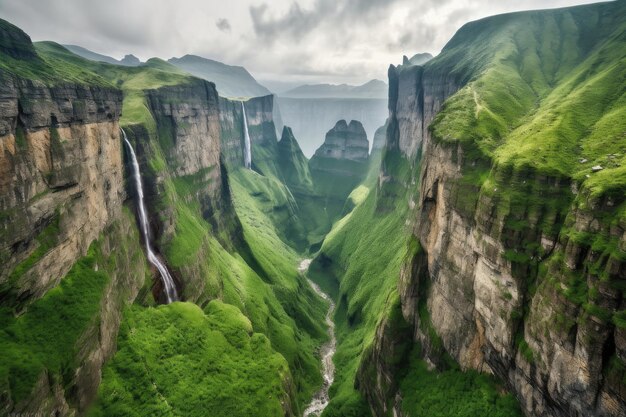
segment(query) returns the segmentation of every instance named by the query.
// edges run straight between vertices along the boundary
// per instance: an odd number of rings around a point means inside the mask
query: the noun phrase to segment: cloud
[[[556,7],[593,2],[594,0],[374,0],[227,0],[179,0],[172,2],[165,0],[108,0],[104,2],[93,0],[66,0],[59,2],[44,0],[0,0],[0,16],[23,29],[35,40],[52,40],[62,43],[77,44],[97,52],[117,57],[132,53],[144,61],[153,56],[164,58],[189,54],[201,55],[230,64],[245,66],[253,75],[260,78],[308,83],[323,82],[360,84],[372,78],[385,79],[388,64],[400,62],[403,54],[409,56],[421,52],[438,53],[459,27],[466,22],[498,13],[535,8]]]
[[[259,36],[268,41],[273,41],[286,35],[299,40],[305,35],[322,26],[347,31],[352,24],[357,22],[361,25],[372,20],[374,12],[392,8],[398,0],[315,0],[312,7],[307,9],[294,1],[286,12],[281,15],[272,14],[269,5],[265,3],[250,6],[249,10],[255,32]]]
[[[231,32],[232,28],[230,23],[228,19],[224,18],[219,18],[216,22],[216,26],[220,31],[225,32]]]

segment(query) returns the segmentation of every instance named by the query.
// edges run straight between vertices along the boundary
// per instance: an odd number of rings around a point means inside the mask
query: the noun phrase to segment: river
[[[335,307],[335,305],[330,296],[323,292],[318,285],[307,278],[308,282],[316,293],[325,300],[329,301],[329,307],[325,319],[330,337],[329,341],[322,345],[320,352],[321,356],[323,375],[323,383],[321,388],[313,397],[303,414],[304,417],[315,416],[319,416],[329,403],[329,389],[333,382],[335,370],[333,360],[333,356],[336,350],[336,342],[335,327],[332,318]],[[298,269],[302,274],[306,274],[312,259],[304,259],[300,264]]]

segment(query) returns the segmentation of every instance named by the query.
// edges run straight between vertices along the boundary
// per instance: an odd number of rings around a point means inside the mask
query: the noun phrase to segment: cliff
[[[365,130],[360,122],[352,120],[348,126],[345,120],[341,120],[336,123],[334,127],[326,133],[325,141],[319,149],[315,152],[314,158],[342,159],[347,160],[361,161],[367,159],[369,152],[369,144]]]
[[[321,321],[326,309],[296,270],[296,256],[274,233],[266,216],[241,202],[248,190],[231,186],[223,159],[219,99],[214,85],[181,72],[164,61],[153,59],[138,67],[115,66],[84,60],[51,41],[33,45],[23,32],[0,20],[2,45],[0,109],[1,254],[3,265],[0,280],[2,300],[0,338],[0,414],[17,413],[124,415],[130,410],[162,411],[164,392],[149,389],[156,380],[172,389],[167,395],[168,409],[189,410],[189,384],[173,384],[168,378],[179,373],[200,378],[223,378],[193,390],[198,401],[205,405],[208,398],[231,398],[232,410],[261,410],[268,415],[296,415],[321,378],[313,349],[324,337]],[[164,309],[160,277],[146,262],[133,211],[136,197],[120,134],[121,124],[138,156],[148,212],[150,234],[154,250],[173,275],[183,301]],[[271,104],[250,109],[251,136],[258,146],[276,147]],[[127,366],[129,354],[133,363],[150,363],[150,383],[141,369]],[[194,353],[204,360],[203,368],[183,359]],[[224,391],[224,386],[237,387],[245,379],[245,392]],[[177,335],[158,326],[179,322]],[[188,335],[198,335],[206,349],[198,351],[196,338]],[[203,413],[206,408],[194,403],[192,412]],[[158,361],[150,352],[158,348]],[[229,369],[218,369],[226,360]]]
[[[252,163],[260,168],[273,161],[267,161],[268,156],[264,149],[269,149],[269,152],[273,152],[277,143],[276,130],[274,123],[274,95],[269,95],[260,97],[254,97],[244,101],[249,134],[252,147]],[[232,166],[243,166],[243,150],[244,146],[242,101],[234,100],[220,97],[219,101],[222,150],[226,163]]]
[[[572,121],[556,115],[577,114],[596,100],[617,103],[620,95],[611,92],[624,82],[615,63],[624,61],[624,4],[606,3],[567,9],[496,16],[464,26],[437,57],[423,66],[390,68],[390,113],[387,148],[398,150],[419,172],[417,193],[410,193],[412,235],[417,242],[399,274],[398,290],[403,318],[410,324],[414,343],[421,348],[419,355],[440,370],[449,369],[448,354],[463,368],[495,375],[518,398],[527,416],[621,416],[625,414],[623,292],[625,261],[624,186],[619,138],[622,133],[606,124],[612,117],[598,110]],[[408,333],[396,332],[402,321],[382,320],[374,344],[362,362],[358,383],[376,415],[413,415],[411,392],[401,390],[408,378],[384,352],[397,351]],[[546,45],[552,37],[527,37],[529,29],[548,26],[555,38],[572,40],[569,58]],[[409,185],[410,178],[399,176],[389,152],[385,159],[381,182]],[[539,78],[527,63],[543,49],[543,59],[533,64],[544,73]],[[403,352],[400,363],[415,361],[415,353]]]
[[[383,124],[388,115],[386,99],[379,99],[327,98],[291,98],[280,96],[278,100],[283,123],[291,127],[305,155],[310,158],[323,143],[324,137],[328,128],[341,119],[361,121],[368,136],[372,138],[376,129]]]
[[[70,413],[84,410],[95,396],[104,362],[113,355],[122,309],[137,293],[144,280],[145,263],[132,217],[122,206],[125,197],[119,119],[122,108],[122,93],[93,74],[77,77],[47,65],[37,54],[27,35],[1,20],[0,33],[4,47],[11,40],[10,48],[2,49],[3,61],[13,67],[0,70],[0,254],[3,266],[0,276],[2,307],[2,325],[0,340],[3,357],[0,366],[2,400],[0,406],[4,413]],[[20,72],[25,68],[33,68],[31,73]]]
[[[85,254],[86,249],[113,220],[120,216],[122,202],[125,197],[123,185],[120,137],[118,121],[121,111],[121,92],[111,87],[88,86],[69,83],[47,86],[41,81],[24,79],[3,71],[0,75],[0,147],[0,202],[2,235],[0,251],[4,267],[0,273],[0,281],[5,299],[10,296],[15,307],[41,297],[46,291],[55,286],[79,257]],[[51,228],[55,228],[54,239],[45,239],[42,235]]]

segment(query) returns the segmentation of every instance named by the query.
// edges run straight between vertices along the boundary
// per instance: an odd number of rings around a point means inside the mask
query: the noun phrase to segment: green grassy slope
[[[60,45],[53,42],[38,42],[34,44],[38,55],[43,60],[55,68],[61,68],[70,73],[86,73],[110,85],[123,90],[124,94],[123,115],[120,122],[123,127],[134,124],[143,124],[152,134],[156,133],[156,125],[146,103],[144,89],[154,89],[165,86],[184,84],[194,82],[195,78],[172,65],[155,57],[138,67],[129,67],[109,64],[87,60],[72,53]]]
[[[4,73],[21,78],[40,81],[49,86],[70,82],[81,84],[109,87],[113,87],[110,82],[96,74],[86,67],[79,66],[51,57],[45,57],[38,54],[27,34],[12,24],[0,19],[0,33],[4,36],[0,36],[0,75]]]
[[[473,211],[479,199],[497,202],[497,217],[505,222],[507,257],[524,276],[537,275],[536,282],[527,282],[531,295],[538,285],[550,285],[577,307],[582,306],[588,314],[603,322],[611,322],[612,312],[599,306],[598,285],[606,285],[617,290],[622,299],[625,290],[613,267],[626,261],[626,251],[613,231],[626,224],[626,52],[626,3],[619,1],[549,11],[516,13],[492,18],[466,25],[449,43],[440,56],[427,65],[428,71],[452,70],[469,80],[468,84],[450,99],[430,127],[434,140],[445,146],[461,145],[470,158],[484,161],[470,171],[477,194],[465,204]],[[562,266],[563,250],[558,248],[542,266],[535,261],[546,256],[536,239],[541,233],[561,242],[562,248],[573,243],[583,252],[592,251],[595,259],[571,274]],[[597,218],[596,233],[581,231],[575,220],[576,213],[587,213]],[[552,188],[543,178],[569,186]],[[587,273],[598,278],[600,282],[588,282]]]
[[[0,348],[3,353],[0,359],[0,388],[5,400],[18,405],[28,399],[38,380],[42,378],[65,389],[74,389],[75,369],[81,365],[81,351],[91,348],[95,340],[90,340],[90,334],[97,331],[105,297],[109,297],[109,303],[116,296],[121,307],[125,304],[131,290],[112,283],[113,276],[117,282],[121,279],[132,287],[139,287],[144,280],[146,263],[139,241],[139,234],[128,225],[134,224],[134,215],[126,209],[123,214],[124,218],[108,228],[100,239],[93,243],[85,256],[78,260],[59,285],[46,293],[44,297],[32,303],[27,310],[18,316],[8,307],[0,307]]]
[[[160,178],[159,193],[153,202],[153,210],[164,214],[173,221],[173,230],[160,238],[159,246],[171,270],[186,280],[183,295],[184,299],[190,299],[203,308],[216,298],[235,307],[249,319],[254,332],[266,335],[272,350],[283,357],[288,366],[283,381],[291,381],[287,391],[294,414],[298,414],[302,405],[321,382],[320,365],[313,353],[326,337],[322,324],[325,307],[297,272],[298,256],[280,238],[268,213],[276,214],[272,208],[275,200],[287,205],[289,196],[283,185],[273,178],[263,176],[251,170],[236,170],[228,175],[237,217],[227,216],[228,223],[217,228],[204,217],[197,196],[199,191],[211,185],[201,176],[173,177],[165,160],[162,144],[164,138],[153,139],[146,128],[135,126],[127,130],[131,140],[140,140],[148,163],[146,171],[142,173],[148,183]],[[240,416],[245,414],[259,397],[251,394],[241,400]],[[129,398],[142,394],[142,386],[129,384]],[[141,305],[148,306],[154,303],[148,290],[145,298],[138,300]],[[189,385],[179,385],[171,395],[182,396]],[[128,346],[131,350],[135,341],[130,338],[119,340],[120,346]],[[100,392],[100,402],[106,403],[109,390]],[[183,371],[191,362],[180,360],[177,364]],[[207,344],[216,335],[206,334]],[[115,380],[116,370],[108,375]],[[269,202],[257,197],[266,195]],[[218,387],[207,387],[207,393]],[[259,366],[266,360],[259,357]],[[151,315],[137,310],[139,314]],[[150,333],[157,330],[145,329]],[[174,412],[181,412],[177,406]],[[154,322],[146,319],[147,324]],[[255,355],[248,351],[251,358]]]
[[[154,184],[158,176],[158,193],[151,209],[172,221],[170,230],[156,245],[176,277],[200,277],[198,281],[186,282],[184,298],[194,298],[201,309],[187,303],[155,309],[150,279],[142,288],[134,306],[124,311],[123,328],[118,341],[120,356],[115,357],[105,372],[95,413],[124,415],[131,409],[162,411],[162,397],[147,389],[146,381],[168,385],[167,399],[173,412],[179,414],[189,406],[195,387],[184,375],[194,378],[205,377],[206,389],[195,398],[203,401],[232,383],[231,407],[223,410],[233,415],[250,415],[252,409],[268,415],[279,415],[283,407],[295,414],[321,383],[320,364],[313,352],[327,336],[322,323],[326,307],[297,272],[298,256],[276,235],[275,227],[262,210],[242,203],[236,207],[242,218],[241,225],[235,215],[225,216],[219,228],[205,218],[197,198],[198,193],[211,185],[203,174],[181,177],[172,175],[165,156],[172,139],[167,131],[157,129],[157,122],[146,105],[145,90],[200,82],[164,61],[152,59],[140,67],[123,67],[85,60],[50,42],[39,42],[23,60],[24,67],[12,67],[17,75],[51,84],[70,81],[121,88],[124,92],[122,124],[133,142],[142,141],[142,155],[147,161],[143,174],[145,184]],[[52,300],[52,307],[46,305],[43,311],[69,315],[65,308],[81,310],[84,302],[97,307],[101,289],[94,290],[92,299],[82,286],[106,285],[106,275],[94,274],[94,285],[87,277],[76,281],[81,287],[74,292],[71,272],[60,286],[34,305],[28,313],[18,319],[3,311],[3,335],[0,339],[12,356],[12,369],[3,369],[1,382],[16,392],[16,400],[23,398],[43,369],[62,373],[70,369],[82,326],[98,317],[91,310],[75,317],[81,323],[59,319],[58,314],[48,314],[61,325],[59,343],[46,351],[31,346],[32,342],[42,340],[45,328],[37,326],[23,327],[30,316],[40,318],[38,306]],[[212,372],[216,355],[230,358],[234,373],[213,379],[203,373]],[[238,324],[245,315],[254,334],[246,334]],[[171,361],[164,363],[157,360],[160,349],[172,353]],[[75,267],[77,274],[83,274],[83,269],[93,267],[93,261],[87,260]],[[148,364],[150,371],[140,367],[127,368],[129,356],[138,363]],[[177,322],[170,333],[160,326]],[[216,298],[228,305],[216,311]],[[177,376],[181,383],[170,385],[170,376]],[[195,367],[202,356],[206,368]],[[275,400],[265,402],[270,394]]]
[[[528,12],[499,16],[468,24],[457,33],[441,54],[427,65],[428,71],[446,71],[471,81],[449,101],[430,128],[438,140],[471,143],[498,165],[529,166],[548,174],[573,177],[599,194],[616,185],[615,181],[624,180],[623,134],[625,125],[626,59],[626,8],[623,1],[551,11]],[[587,179],[593,165],[602,165],[606,170]],[[607,154],[620,154],[608,161]]]
[[[193,303],[176,303],[156,308],[131,307],[125,314],[119,341],[119,349],[114,359],[106,368],[98,402],[90,411],[90,416],[176,416],[205,416],[209,411],[212,416],[254,415],[283,416],[283,404],[289,404],[291,391],[289,369],[284,358],[273,350],[266,336],[254,332],[251,323],[236,307],[214,300],[202,310]]]
[[[334,360],[336,367],[335,381],[330,391],[331,401],[323,416],[369,416],[369,408],[361,395],[355,388],[355,378],[364,351],[373,340],[376,327],[380,319],[386,315],[397,296],[396,283],[405,254],[410,233],[404,227],[404,219],[408,210],[408,204],[399,202],[394,210],[380,210],[377,206],[379,190],[376,189],[378,165],[374,163],[367,180],[351,193],[350,200],[354,206],[353,210],[336,223],[324,242],[309,270],[309,276],[337,301],[335,317],[338,344]]]

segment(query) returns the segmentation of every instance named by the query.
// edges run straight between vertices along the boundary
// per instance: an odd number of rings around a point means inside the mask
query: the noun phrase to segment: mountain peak
[[[124,58],[119,62],[123,65],[130,66],[137,66],[141,64],[141,61],[135,56],[131,54],[128,54],[124,56]]]

